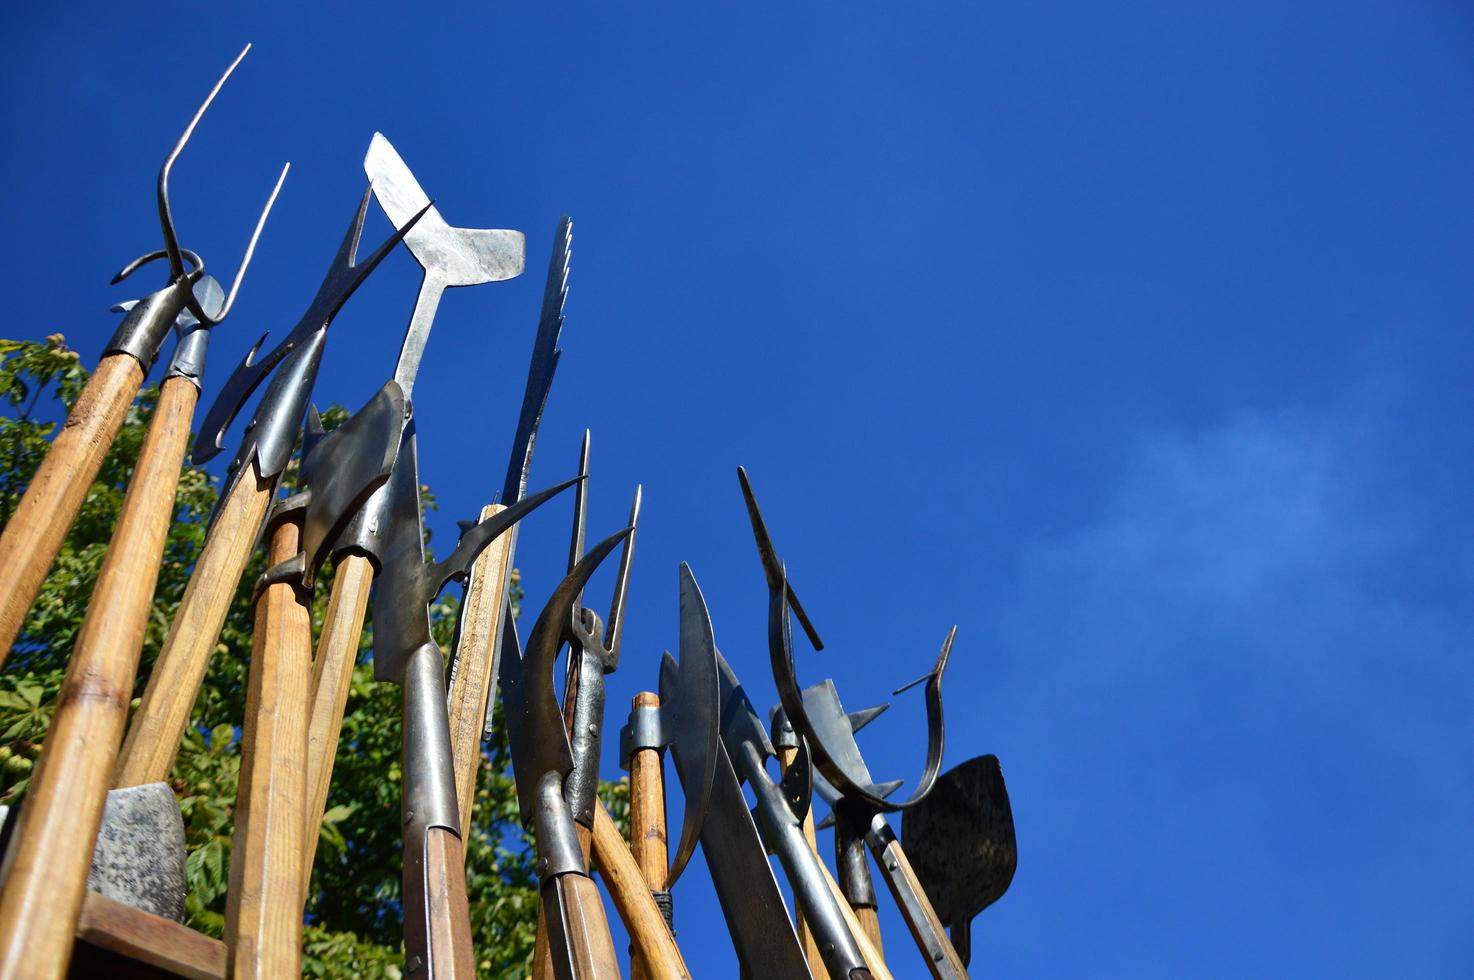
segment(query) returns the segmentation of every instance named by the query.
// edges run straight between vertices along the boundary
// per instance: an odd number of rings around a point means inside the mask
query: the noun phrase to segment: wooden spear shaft
[[[167,638],[151,672],[144,695],[126,735],[121,751],[115,785],[121,788],[165,780],[170,771],[226,617],[276,489],[277,476],[262,478],[254,462],[236,479],[223,501],[196,563]]]
[[[495,680],[495,644],[504,603],[514,532],[508,530],[487,546],[473,563],[466,591],[455,663],[448,695],[448,712],[460,825],[463,835],[469,839],[474,806],[475,786],[482,759],[481,751],[489,702]],[[482,509],[479,519],[482,523],[506,508],[493,503]]]
[[[144,378],[143,365],[131,354],[115,353],[102,358],[36,472],[0,538],[0,666],[5,661],[42,584]]]
[[[166,540],[198,390],[187,378],[173,376],[164,381],[117,523],[68,666],[42,752],[22,808],[0,891],[0,977],[65,975],[86,890],[88,872],[126,717]]]
[[[362,555],[348,554],[338,562],[325,618],[312,668],[306,752],[306,794],[304,838],[303,900],[305,904],[332,776],[333,767],[374,576],[372,561]]]
[[[230,976],[239,980],[301,976],[304,814],[306,801],[306,737],[312,665],[310,608],[306,591],[289,582],[270,583],[258,596],[242,743],[242,761],[236,807],[224,936],[228,952]],[[275,522],[268,547],[268,567],[292,558],[300,549],[300,513]]]

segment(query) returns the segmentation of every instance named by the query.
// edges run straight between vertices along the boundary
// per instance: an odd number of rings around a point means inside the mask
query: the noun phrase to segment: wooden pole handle
[[[137,358],[120,352],[104,357],[86,384],[0,536],[0,666],[4,662],[86,496],[146,374]]]
[[[557,877],[551,886],[559,889],[564,918],[561,927],[567,938],[572,958],[574,980],[617,980],[621,975],[597,887],[591,878],[577,874],[565,874]]]
[[[253,463],[247,471],[240,474],[220,504],[218,514],[197,560],[167,639],[153,667],[143,698],[124,739],[114,785],[121,787],[140,785],[167,779],[229,609],[275,491],[276,477],[261,478]]]
[[[305,593],[290,583],[280,582],[268,586],[258,598],[242,743],[242,761],[236,805],[224,936],[228,951],[231,976],[239,980],[301,976],[304,811],[306,803],[306,737],[312,664],[310,611]],[[279,521],[270,535],[268,566],[288,559],[299,551],[299,517]]]
[[[458,649],[448,697],[449,721],[460,824],[463,833],[469,834],[474,804],[476,779],[480,768],[487,707],[495,684],[495,643],[502,613],[513,533],[503,534],[484,549],[473,564],[468,580],[459,631]],[[479,517],[483,522],[506,508],[501,505],[491,504],[483,508]]]
[[[312,668],[311,691],[306,751],[306,823],[304,827],[304,905],[314,862],[347,700],[349,693],[374,576],[373,563],[363,556],[350,554],[338,562],[324,622]]]
[[[877,952],[883,955],[883,942],[879,923],[877,907],[872,906],[851,906],[863,932]]]
[[[593,831],[593,860],[607,887],[634,947],[631,966],[632,980],[638,976],[656,980],[690,980],[690,975],[663,916],[651,893],[651,886],[610,815],[599,800],[596,807]]]
[[[794,914],[796,927],[811,973],[816,977],[824,977],[826,971],[816,939],[807,925],[801,912],[795,903]],[[803,832],[811,850],[817,855],[817,840],[813,815],[810,811],[803,820]],[[792,764],[798,753],[797,747],[780,747],[776,750],[783,772]],[[848,911],[849,905],[841,899],[841,905]],[[822,858],[818,863],[823,866]]]
[[[938,980],[968,976],[968,971],[937,915],[906,856],[900,842],[892,836],[877,857],[884,878],[903,914],[904,919],[933,976]],[[928,931],[934,938],[943,958],[941,962],[936,962],[928,952]]]
[[[870,940],[826,865],[820,859],[819,866],[823,872],[827,884],[851,933],[859,947],[873,980],[893,980],[881,953]]]
[[[430,966],[427,976],[434,980],[475,980],[475,960],[470,928],[463,841],[445,828],[433,827],[426,833],[426,867],[429,932]]]
[[[132,692],[198,391],[190,381],[175,377],[164,384],[68,666],[40,758],[19,815],[0,898],[0,978],[65,972],[86,893],[88,872]]]
[[[665,807],[662,754],[659,749],[646,748],[632,752],[630,764],[630,849],[648,890],[653,892],[664,887],[669,865]],[[636,955],[631,960],[631,980],[651,980],[659,975],[651,971],[644,956]],[[652,692],[640,692],[633,697],[633,709],[659,709],[660,697]]]

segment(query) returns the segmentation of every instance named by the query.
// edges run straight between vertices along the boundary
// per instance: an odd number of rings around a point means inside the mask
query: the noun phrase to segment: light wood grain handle
[[[483,550],[472,565],[461,616],[456,663],[448,698],[452,758],[461,829],[469,834],[474,805],[476,780],[481,764],[486,711],[496,680],[494,652],[510,565],[509,557],[514,535],[508,532],[501,535]],[[494,503],[483,508],[479,520],[483,522],[506,508]]]
[[[465,859],[462,840],[445,828],[433,827],[428,830],[426,840],[427,915],[429,926],[429,946],[431,961],[428,976],[432,980],[475,980],[475,967],[465,875]]]
[[[115,783],[119,788],[166,780],[176,755],[228,611],[252,551],[275,490],[276,478],[260,478],[254,463],[237,479],[220,505],[218,514],[197,560],[164,646],[154,665],[140,705],[132,721],[122,747]]]
[[[566,935],[573,965],[572,980],[617,980],[620,972],[599,893],[593,879],[577,874],[563,874],[551,886],[559,889],[564,916],[561,929]]]
[[[0,976],[38,976],[52,969],[64,974],[85,896],[88,871],[132,691],[198,390],[184,378],[165,381],[62,685],[38,765],[32,777],[11,846],[10,865],[0,897]]]
[[[100,361],[47,452],[0,537],[0,666],[4,663],[47,574],[93,482],[146,374],[138,360],[127,354],[111,354]]]
[[[826,882],[871,974],[873,980],[893,980],[882,954],[870,940],[864,931],[856,915],[849,905],[827,866],[820,860],[818,864],[824,875]]]
[[[593,858],[630,937],[634,950],[630,977],[635,978],[637,963],[641,971],[639,975],[654,980],[689,980],[690,974],[651,892],[651,888],[620,832],[601,801],[597,801],[593,829]]]
[[[630,762],[630,849],[649,890],[654,891],[664,887],[669,865],[662,755],[659,749],[644,748],[632,752]],[[638,952],[632,958],[630,968],[631,980],[651,980],[658,974],[652,973],[645,960]],[[640,692],[633,697],[632,707],[637,711],[643,709],[659,710],[660,697],[652,692]]]
[[[877,951],[882,955],[884,951],[877,910],[874,906],[852,906],[854,912],[863,932]]]
[[[258,596],[242,743],[242,761],[236,804],[224,938],[227,944],[231,976],[239,980],[301,976],[303,844],[306,798],[306,737],[312,665],[310,613],[305,594],[287,582],[270,585]],[[268,566],[286,560],[299,550],[299,527],[295,520],[281,520],[270,535]]]
[[[954,980],[968,976],[967,969],[949,938],[905,854],[900,842],[888,831],[886,845],[876,856],[884,878],[933,977],[937,980]]]
[[[363,556],[350,554],[338,562],[316,655],[313,662],[306,755],[307,789],[306,822],[304,829],[304,905],[330,787],[333,767],[374,576],[373,564]]]
[[[822,977],[827,974],[815,936],[808,927],[795,901],[794,915],[796,930],[801,941],[811,973],[816,977]],[[811,850],[817,855],[817,840],[813,816],[811,812],[806,814],[802,824],[803,832]],[[783,771],[786,772],[798,754],[798,747],[778,747],[776,752]],[[848,910],[848,904],[841,899],[842,908]],[[821,858],[819,865],[824,865]]]

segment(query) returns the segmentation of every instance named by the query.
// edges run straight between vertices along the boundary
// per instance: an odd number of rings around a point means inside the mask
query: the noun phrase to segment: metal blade
[[[678,846],[664,885],[665,890],[671,889],[680,876],[695,849],[711,801],[718,757],[720,708],[715,644],[704,598],[688,565],[680,564],[680,666],[670,702],[662,701],[669,711],[672,744],[685,793],[684,815]]]

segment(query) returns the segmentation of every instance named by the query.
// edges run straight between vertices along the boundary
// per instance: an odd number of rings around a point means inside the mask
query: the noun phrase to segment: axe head
[[[141,910],[179,922],[184,918],[186,846],[184,825],[176,797],[167,783],[158,782],[109,791],[88,877],[88,889]]]
[[[511,279],[521,274],[525,264],[525,237],[521,231],[501,229],[463,229],[450,226],[432,205],[405,237],[404,243],[421,266],[452,286],[464,286]],[[416,213],[430,205],[430,200],[396,150],[382,134],[376,132],[364,161],[365,172],[371,180],[375,196],[388,217],[398,228]]]

